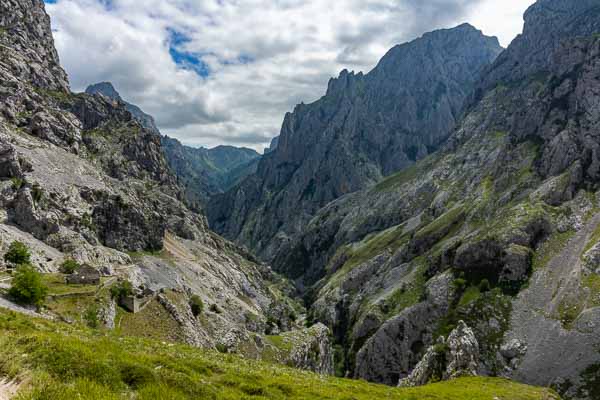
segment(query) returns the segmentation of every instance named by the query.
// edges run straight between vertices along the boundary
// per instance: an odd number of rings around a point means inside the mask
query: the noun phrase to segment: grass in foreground
[[[351,380],[325,377],[272,364],[247,360],[236,356],[142,339],[124,338],[79,327],[33,319],[0,310],[0,375],[24,378],[27,382],[17,400],[36,399],[60,400],[65,399],[137,399],[141,400],[172,399],[351,399],[450,400],[454,399],[489,400],[493,399],[528,400],[558,399],[551,391],[519,384],[500,379],[478,378],[467,378],[411,389],[400,389]]]

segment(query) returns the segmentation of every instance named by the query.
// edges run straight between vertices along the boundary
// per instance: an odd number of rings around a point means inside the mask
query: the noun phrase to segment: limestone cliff
[[[511,377],[524,382],[553,386],[567,398],[598,399],[597,371],[600,364],[599,343],[597,267],[593,250],[598,240],[598,146],[598,81],[600,16],[596,1],[540,0],[526,12],[524,32],[485,72],[465,114],[447,142],[437,152],[372,187],[337,199],[319,210],[297,242],[282,250],[274,263],[305,290],[313,319],[331,327],[340,345],[348,351],[341,359],[350,375],[391,385],[410,375],[428,348],[463,320],[472,328],[479,345],[480,374]]]
[[[338,78],[330,80],[326,95],[312,104],[301,104],[285,116],[276,149],[266,154],[259,164],[257,172],[225,194],[214,198],[207,209],[211,227],[228,238],[246,246],[268,261],[274,258],[281,247],[292,241],[295,234],[302,230],[318,209],[340,196],[362,189],[426,156],[438,147],[449,134],[460,116],[463,102],[470,92],[481,70],[492,62],[501,50],[496,38],[487,37],[470,25],[462,25],[453,29],[431,32],[412,42],[396,46],[387,53],[373,70],[366,75],[343,71]]]

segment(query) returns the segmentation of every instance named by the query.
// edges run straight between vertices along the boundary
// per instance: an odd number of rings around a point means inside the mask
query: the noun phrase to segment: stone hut
[[[125,296],[119,299],[119,304],[127,310],[133,313],[137,313],[143,310],[156,296],[156,292],[147,288],[138,290],[138,293],[130,296]]]
[[[69,284],[99,285],[100,283],[100,272],[92,267],[88,265],[82,265],[75,273],[71,274],[66,277],[66,283]]]

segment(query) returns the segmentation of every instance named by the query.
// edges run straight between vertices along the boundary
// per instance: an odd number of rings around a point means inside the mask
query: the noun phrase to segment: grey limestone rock
[[[447,380],[467,376],[477,376],[479,368],[479,344],[472,330],[466,325],[464,321],[459,321],[457,326],[450,334],[447,339],[443,337],[438,338],[436,344],[428,348],[423,357],[411,372],[409,376],[400,380],[397,386],[404,387],[408,387],[421,386],[436,380]]]

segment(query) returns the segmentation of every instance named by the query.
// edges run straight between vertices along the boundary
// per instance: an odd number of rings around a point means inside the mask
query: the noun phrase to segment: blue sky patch
[[[176,64],[181,67],[195,71],[200,77],[206,77],[210,75],[210,71],[208,65],[202,61],[201,55],[199,55],[183,50],[184,45],[191,40],[184,34],[168,27],[169,39],[169,52],[171,57]]]

